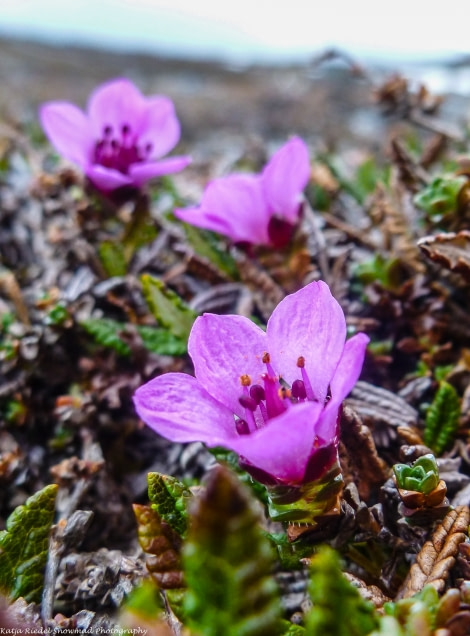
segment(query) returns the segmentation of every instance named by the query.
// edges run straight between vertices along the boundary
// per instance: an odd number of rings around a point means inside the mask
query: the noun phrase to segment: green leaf
[[[28,602],[39,602],[43,585],[43,578],[48,552],[49,532],[54,519],[55,507],[55,502],[58,486],[54,484],[47,486],[32,496],[22,505],[16,508],[6,521],[6,530],[0,531],[0,588],[12,598],[24,597]]]
[[[333,549],[325,546],[321,548],[312,561],[310,576],[309,593],[313,602],[313,607],[307,616],[306,625],[306,636],[366,636],[378,626],[379,622],[373,604],[363,599],[356,588],[345,578],[341,570],[339,558]]]
[[[389,602],[384,605],[384,609],[387,616],[395,618],[398,623],[403,629],[403,633],[407,636],[419,636],[424,633],[427,634],[433,634],[435,628],[436,616],[439,606],[439,596],[435,588],[431,585],[427,585],[419,592],[410,598],[402,599],[396,602]]]
[[[442,217],[454,213],[458,207],[458,198],[462,187],[466,184],[467,180],[465,176],[445,175],[434,179],[428,186],[415,195],[414,200],[415,205],[426,212],[430,217]]]
[[[98,246],[98,253],[102,264],[109,277],[118,276],[124,276],[127,272],[127,266],[123,246],[121,242],[105,241]]]
[[[191,330],[194,321],[197,316],[196,312],[190,309],[178,295],[166,287],[164,283],[160,280],[147,274],[142,274],[141,279],[144,296],[151,312],[157,321],[175,336],[185,339],[187,339]]]
[[[380,283],[386,290],[394,290],[401,284],[404,278],[404,271],[401,263],[398,258],[387,259],[381,254],[377,252],[371,260],[358,264],[354,270],[354,275],[363,285],[367,285],[376,282]]]
[[[148,474],[147,478],[148,482],[148,494],[152,507],[165,522],[176,531],[179,536],[184,537],[186,533],[188,523],[187,504],[192,495],[188,488],[174,477],[154,472]]]
[[[115,350],[118,354],[128,356],[131,351],[129,346],[124,342],[120,336],[120,334],[124,328],[124,324],[107,318],[90,318],[82,321],[80,324],[95,340],[98,344]]]
[[[434,451],[436,455],[439,455],[453,443],[459,425],[460,411],[460,401],[457,393],[454,387],[443,380],[440,384],[432,403],[428,409],[426,415],[424,437],[424,443]]]
[[[122,339],[121,334],[126,328],[126,324],[111,319],[103,318],[89,318],[80,323],[83,328],[91,335],[99,345],[114,349],[119,355],[128,356],[131,352],[129,345]],[[162,355],[184,355],[187,350],[187,341],[175,336],[167,330],[156,327],[141,325],[134,326],[141,337],[144,346],[148,351]]]
[[[197,254],[206,259],[214,265],[222,272],[226,274],[231,278],[237,280],[239,277],[238,269],[235,261],[230,254],[225,245],[215,233],[195,227],[189,224],[183,223],[187,238]]]
[[[206,489],[198,501],[193,514],[187,541],[183,551],[183,560],[188,590],[185,599],[185,608],[189,627],[202,636],[272,636],[283,633],[280,617],[280,607],[276,584],[271,574],[273,563],[273,552],[259,525],[258,511],[249,498],[248,492],[235,476],[224,467],[220,466],[211,471]]]
[[[411,490],[428,494],[437,487],[439,480],[439,472],[436,461],[433,455],[429,453],[418,458],[411,466],[404,464],[395,464],[393,468],[398,487],[402,489]]]
[[[150,352],[162,355],[168,355],[179,356],[184,355],[187,351],[187,339],[182,339],[172,334],[171,332],[164,329],[144,325],[140,326],[137,326],[137,330],[142,340],[144,347]]]

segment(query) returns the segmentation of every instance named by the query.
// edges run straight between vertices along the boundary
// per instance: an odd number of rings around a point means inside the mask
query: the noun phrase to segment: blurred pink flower
[[[188,349],[194,365],[195,377],[181,373],[168,373],[151,380],[136,391],[134,398],[137,414],[155,431],[175,442],[201,441],[211,447],[221,446],[235,451],[243,464],[258,480],[268,484],[273,483],[295,485],[314,480],[323,476],[337,459],[337,424],[339,408],[361,373],[368,337],[360,332],[345,342],[346,326],[343,311],[325,283],[321,281],[311,283],[301,290],[287,297],[277,306],[268,322],[266,332],[243,316],[205,314],[196,320],[189,338]]]
[[[121,187],[130,186],[139,188],[147,181],[153,178],[182,170],[191,161],[190,157],[182,156],[159,160],[177,144],[180,136],[180,126],[171,100],[163,96],[144,97],[132,82],[126,79],[116,79],[99,86],[90,96],[86,114],[72,103],[61,101],[48,102],[42,105],[39,114],[42,126],[51,143],[61,155],[80,166],[95,187],[104,192],[109,192]]]
[[[245,174],[234,174],[211,181],[206,188],[199,206],[175,210],[175,215],[180,219],[195,226],[215,231],[228,237],[233,241],[282,247],[288,243],[301,214],[302,192],[309,180],[310,168],[308,151],[304,142],[299,137],[294,137],[277,151],[259,175]]]

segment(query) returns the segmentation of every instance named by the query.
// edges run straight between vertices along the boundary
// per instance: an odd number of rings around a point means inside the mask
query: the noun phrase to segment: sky
[[[404,59],[421,61],[470,52],[469,15],[468,0],[447,0],[438,4],[427,0],[394,0],[390,2],[378,0],[147,0],[0,0],[0,34],[40,38],[51,42],[88,44],[121,50],[146,51],[181,56],[220,58],[242,63],[296,61],[310,58],[317,53],[333,46],[367,59]]]

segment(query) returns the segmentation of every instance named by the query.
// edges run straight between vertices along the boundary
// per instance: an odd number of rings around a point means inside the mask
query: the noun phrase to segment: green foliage
[[[343,480],[339,464],[336,460],[327,471],[315,481],[304,483],[297,486],[276,485],[268,488],[268,509],[270,518],[275,521],[288,522],[306,523],[312,526],[316,524],[316,518],[330,512],[338,506],[338,496],[343,486]]]
[[[119,335],[126,325],[110,319],[102,318],[97,319],[91,318],[85,320],[80,323],[87,333],[93,336],[96,342],[101,345],[108,348],[114,349],[118,354],[128,356],[131,352],[130,348]]]
[[[404,279],[404,273],[402,265],[399,259],[395,258],[387,259],[380,253],[376,253],[372,259],[356,266],[354,272],[354,276],[364,285],[370,284],[374,282],[380,283],[384,289],[391,290],[397,289]]]
[[[306,636],[366,636],[379,625],[373,605],[362,598],[356,588],[348,582],[342,573],[339,559],[335,551],[328,547],[322,547],[312,561],[310,578],[309,593],[313,602],[313,607],[307,617],[306,624]]]
[[[126,327],[125,323],[105,318],[90,318],[80,323],[83,328],[94,338],[97,344],[114,349],[119,355],[128,356],[131,354],[131,349],[121,336]],[[135,327],[141,338],[144,346],[149,352],[165,355],[182,355],[186,353],[187,347],[186,341],[164,329],[150,326],[136,325]]]
[[[423,634],[433,634],[435,627],[436,619],[439,603],[439,596],[435,588],[430,585],[426,585],[420,592],[409,598],[403,599],[396,602],[390,602],[385,604],[384,609],[387,615],[393,617],[403,629],[403,633],[407,636],[420,636]]]
[[[129,595],[125,597],[123,604],[121,607],[121,612],[127,612],[147,620],[155,620],[161,616],[163,607],[162,600],[157,588],[149,578],[140,585],[132,590]]]
[[[103,241],[98,248],[98,252],[101,263],[108,276],[124,276],[127,271],[127,266],[122,242],[112,241]]]
[[[148,474],[147,478],[148,482],[148,495],[153,509],[158,513],[162,520],[169,524],[177,533],[179,536],[184,537],[186,533],[188,524],[187,504],[192,495],[188,488],[174,477],[154,472]]]
[[[378,165],[377,161],[372,157],[370,157],[360,164],[356,171],[355,180],[356,189],[363,202],[366,197],[374,192],[378,182],[387,183],[389,179],[390,168],[384,169]]]
[[[404,464],[395,464],[393,468],[398,487],[402,489],[416,491],[428,494],[437,487],[439,480],[439,472],[434,455],[430,454],[426,454],[418,458],[411,466]]]
[[[280,606],[275,582],[271,575],[273,553],[270,545],[259,526],[259,515],[247,495],[245,488],[233,474],[223,467],[218,467],[211,472],[206,489],[199,500],[192,516],[188,539],[183,551],[183,559],[188,590],[185,599],[185,608],[189,626],[199,636],[272,636],[283,632],[279,614]]]
[[[234,452],[221,447],[215,447],[208,449],[215,457],[219,463],[227,465],[232,471],[236,473],[241,482],[251,489],[254,495],[264,504],[268,504],[268,495],[266,486],[254,480],[244,469],[240,467],[238,455]]]
[[[194,311],[190,309],[178,295],[166,287],[164,283],[160,280],[145,273],[141,278],[143,289],[143,293],[150,310],[155,319],[174,336],[187,340],[194,321],[197,315]]]
[[[22,424],[26,416],[27,409],[24,403],[18,400],[14,399],[10,399],[5,403],[4,412],[4,416],[6,421],[11,424]]]
[[[311,556],[313,551],[312,546],[307,543],[300,540],[295,542],[290,541],[285,533],[268,533],[266,535],[271,542],[276,551],[276,555],[280,561],[281,567],[285,570],[290,571],[302,568],[303,566],[300,560]]]
[[[0,532],[0,588],[13,599],[23,596],[28,602],[39,602],[42,590],[44,569],[47,561],[49,534],[54,517],[55,509],[55,501],[58,488],[56,484],[47,486],[32,496],[22,505],[16,508],[6,521],[6,529]]]
[[[438,219],[451,214],[455,213],[458,208],[458,198],[461,191],[467,180],[465,176],[445,175],[436,178],[425,188],[415,195],[414,200],[415,205],[426,212],[429,216]]]
[[[69,314],[65,305],[61,303],[57,303],[48,313],[47,318],[47,322],[55,326],[60,326],[69,318]]]
[[[453,441],[459,425],[460,409],[460,401],[457,393],[454,387],[443,380],[440,384],[432,403],[428,409],[426,415],[424,437],[424,441],[427,446],[431,448],[436,455],[440,455]]]
[[[204,259],[206,259],[222,272],[226,274],[231,278],[238,279],[238,271],[236,263],[226,248],[225,244],[221,243],[220,238],[214,233],[210,231],[200,229],[185,223],[184,227],[187,238],[196,253]]]

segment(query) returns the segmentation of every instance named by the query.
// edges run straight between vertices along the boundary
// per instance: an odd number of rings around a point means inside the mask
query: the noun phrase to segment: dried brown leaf
[[[366,421],[371,420],[372,424],[379,422],[387,424],[394,427],[403,426],[411,426],[416,424],[418,420],[418,412],[401,397],[385,389],[377,387],[366,382],[360,381],[355,386],[349,397],[345,403],[350,406]]]
[[[459,550],[459,546],[466,539],[470,515],[469,506],[459,506],[449,512],[435,531],[431,539],[424,544],[403,585],[398,597],[407,598],[420,591],[426,585],[433,585],[438,592],[442,592],[450,570],[455,563]]]
[[[438,263],[447,270],[460,273],[464,277],[467,282],[470,282],[470,231],[463,230],[457,233],[442,233],[432,236],[424,237],[418,241],[417,245],[427,257],[433,261]]]
[[[252,261],[242,256],[237,260],[237,264],[242,282],[251,290],[263,316],[268,318],[274,309],[284,297],[285,295],[281,288],[271,277],[267,272],[261,269]]]
[[[369,498],[371,489],[376,485],[381,484],[388,478],[388,470],[386,464],[378,455],[370,429],[363,424],[359,416],[352,408],[344,406],[340,421],[340,460],[344,473],[345,483],[352,481],[356,484],[360,497],[366,502]]]

